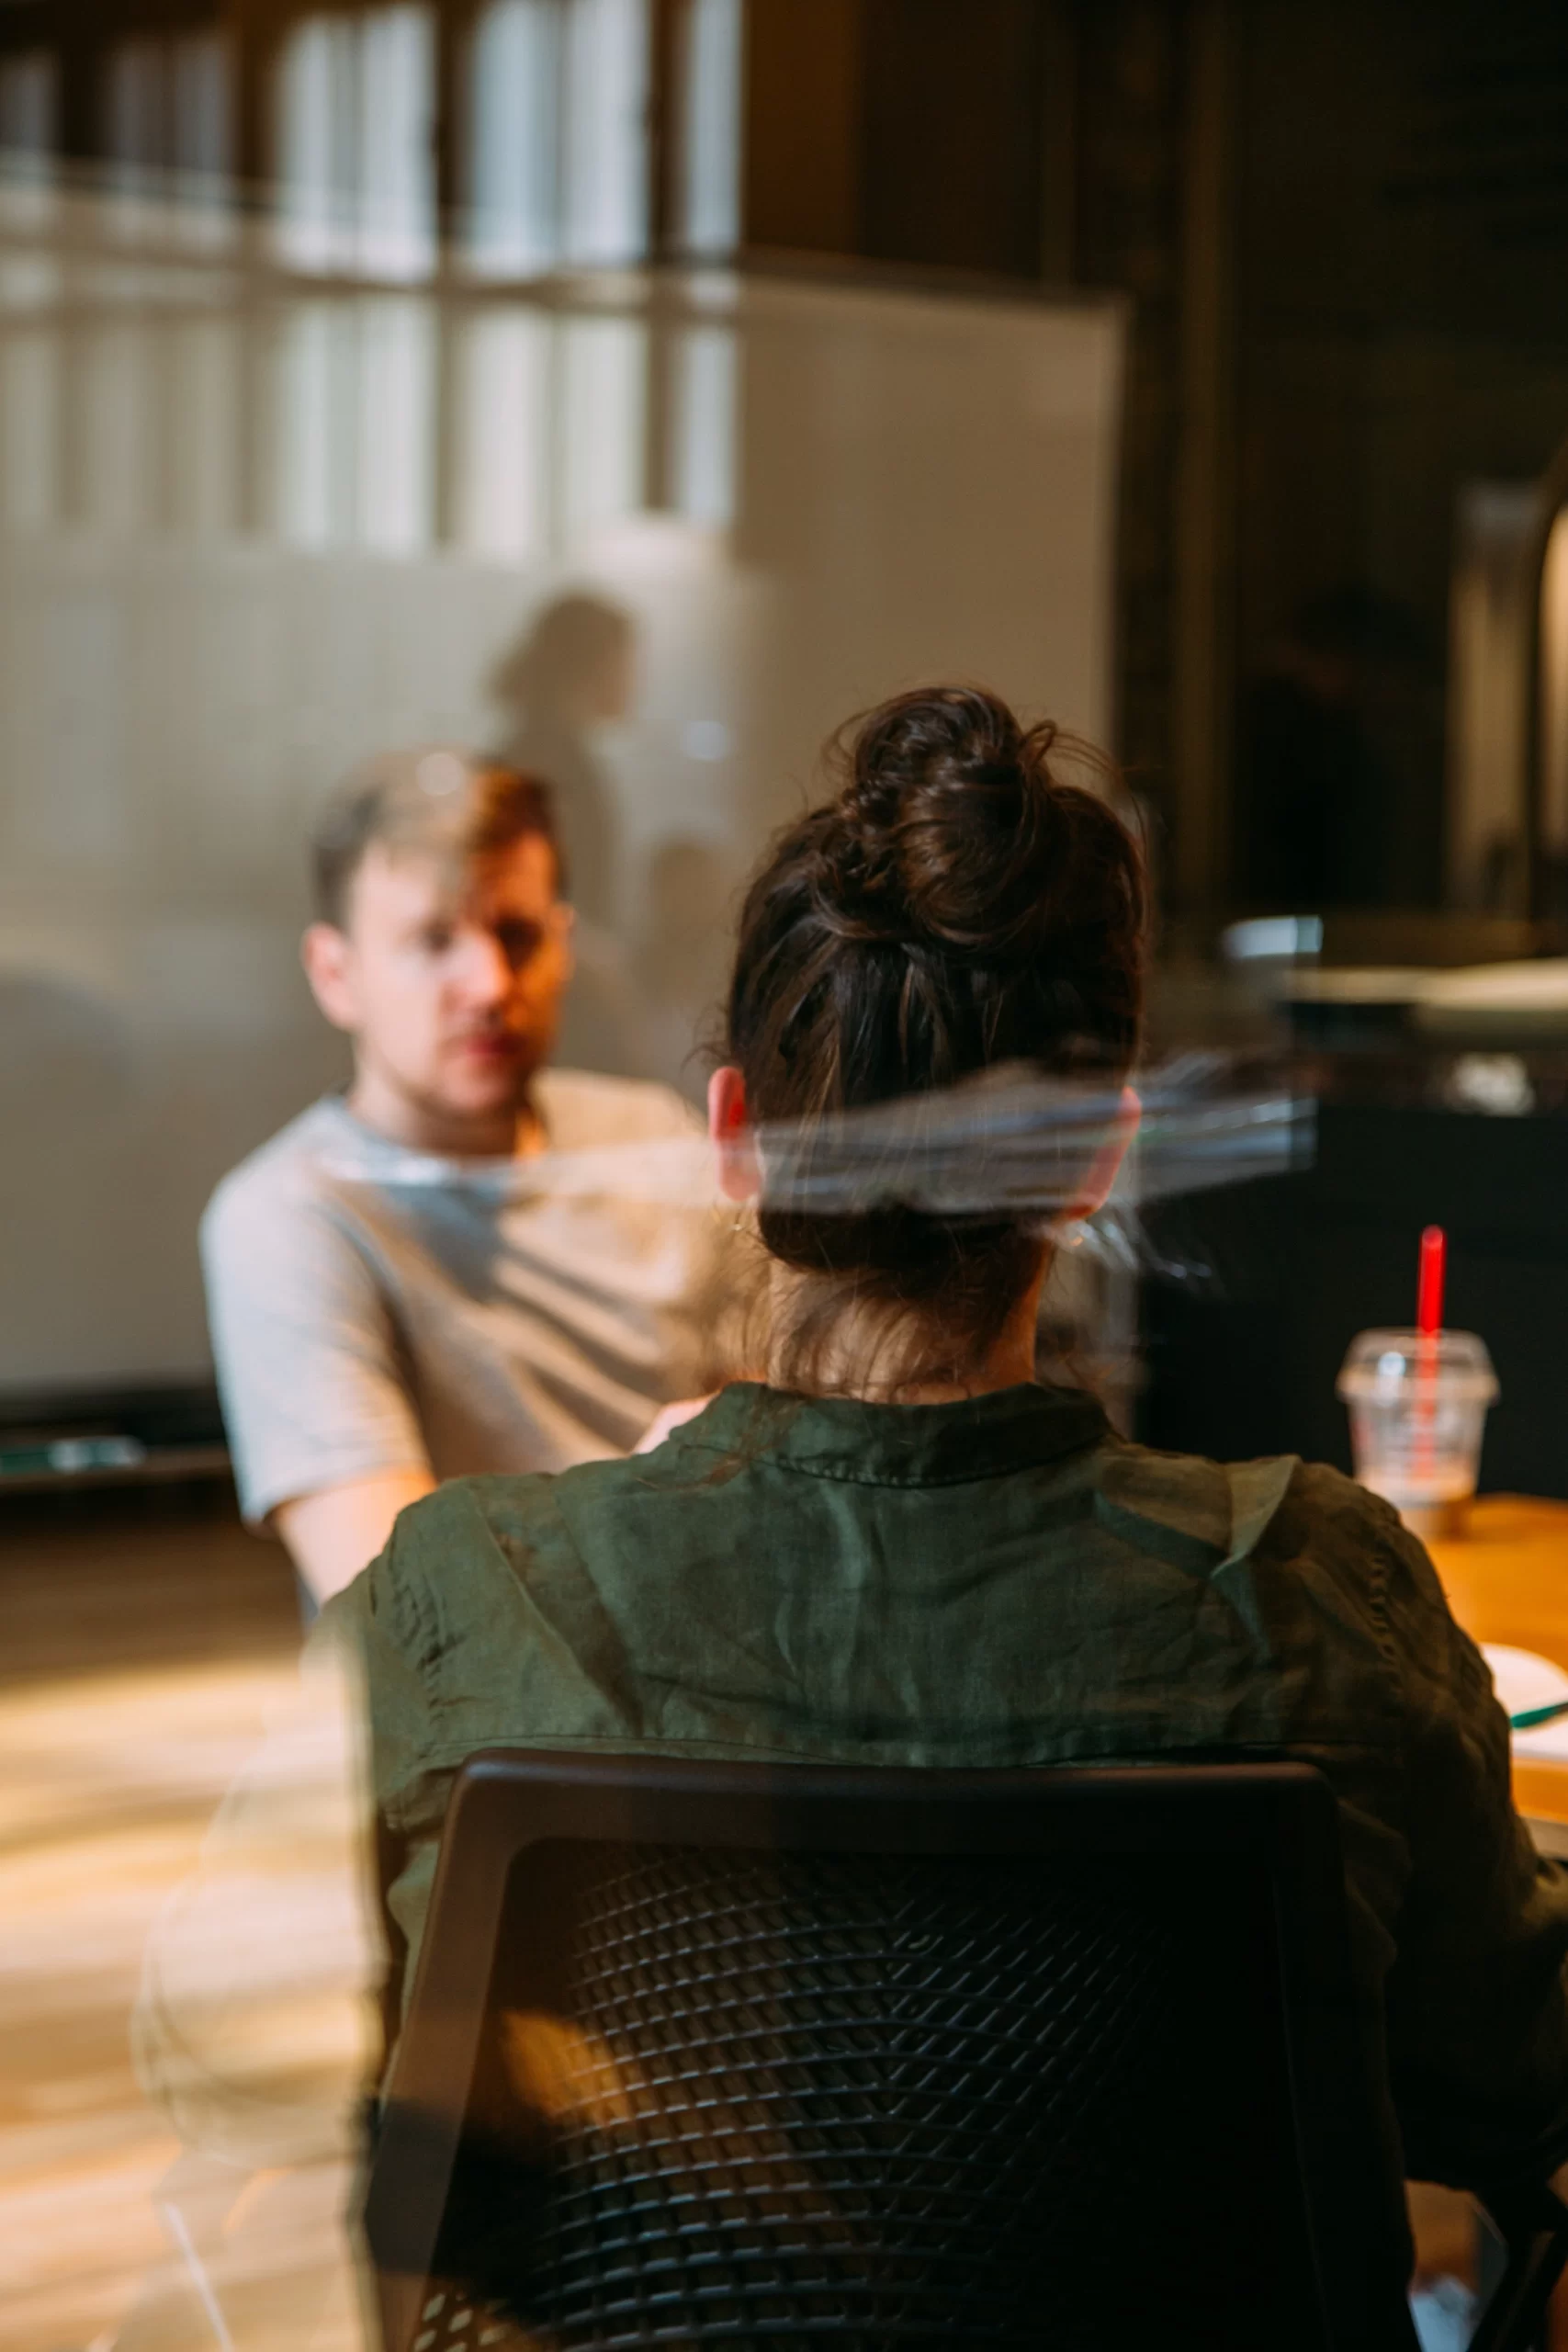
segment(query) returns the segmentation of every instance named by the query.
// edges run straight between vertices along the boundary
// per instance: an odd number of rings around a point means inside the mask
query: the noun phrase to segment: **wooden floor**
[[[146,2311],[134,2340],[170,2348],[222,2343],[155,2202],[178,2150],[172,2132],[138,2087],[127,2030],[149,1928],[165,1895],[189,1873],[215,1804],[254,1747],[265,1715],[294,1686],[299,1628],[291,1577],[280,1552],[248,1536],[218,1498],[161,1492],[0,1503],[0,2352],[57,2352],[111,2342],[139,2301]]]

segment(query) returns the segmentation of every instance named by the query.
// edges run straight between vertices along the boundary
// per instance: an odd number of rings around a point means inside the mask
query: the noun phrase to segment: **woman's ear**
[[[1123,1086],[1110,1133],[1098,1149],[1088,1170],[1082,1190],[1066,1213],[1066,1220],[1072,1222],[1091,1216],[1108,1199],[1124,1158],[1141,1124],[1142,1107],[1140,1098],[1130,1085]]]
[[[744,1081],[739,1070],[727,1064],[713,1071],[708,1089],[708,1128],[716,1151],[719,1189],[724,1197],[739,1204],[753,1204],[761,1193],[761,1175],[752,1132],[749,1124]]]

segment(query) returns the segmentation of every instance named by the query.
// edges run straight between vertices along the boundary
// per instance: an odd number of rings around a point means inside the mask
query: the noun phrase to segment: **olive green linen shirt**
[[[1386,2033],[1388,2076],[1409,2175],[1465,2185],[1520,2172],[1568,2153],[1568,1877],[1537,1856],[1509,1799],[1508,1727],[1478,1651],[1453,1622],[1429,1559],[1386,1505],[1334,1472],[1285,1457],[1229,1465],[1149,1452],[1115,1437],[1093,1400],[1072,1390],[1026,1385],[956,1403],[913,1407],[795,1398],[738,1383],[651,1454],[538,1476],[458,1478],[403,1512],[381,1557],[326,1610],[319,1640],[347,1633],[364,1657],[388,1907],[412,1976],[446,1800],[465,1758],[494,1744],[942,1768],[1294,1756],[1321,1768],[1340,1803],[1356,1964],[1374,2031]]]

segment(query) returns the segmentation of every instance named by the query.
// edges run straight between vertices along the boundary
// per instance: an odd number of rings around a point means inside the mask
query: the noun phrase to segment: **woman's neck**
[[[954,1402],[1029,1383],[1033,1379],[1040,1297],[1050,1257],[1043,1250],[1038,1272],[1016,1302],[990,1346],[971,1363],[928,1375],[899,1371],[912,1354],[908,1333],[919,1327],[890,1321],[888,1310],[862,1303],[847,1305],[826,1331],[808,1380],[811,1392],[876,1403],[927,1404]],[[817,1278],[789,1274],[777,1269],[772,1302],[775,1329],[799,1332],[812,1312],[812,1293],[820,1287]],[[771,1351],[768,1375],[771,1385],[796,1386],[799,1381],[784,1377],[784,1349]]]

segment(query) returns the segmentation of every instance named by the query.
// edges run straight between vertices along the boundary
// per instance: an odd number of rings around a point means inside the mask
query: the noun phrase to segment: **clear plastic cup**
[[[1355,1337],[1336,1385],[1349,1411],[1355,1476],[1359,1482],[1392,1502],[1413,1531],[1423,1535],[1456,1532],[1462,1526],[1465,1504],[1475,1490],[1486,1410],[1499,1392],[1487,1348],[1476,1334],[1448,1329],[1427,1339],[1410,1329],[1372,1329]]]

